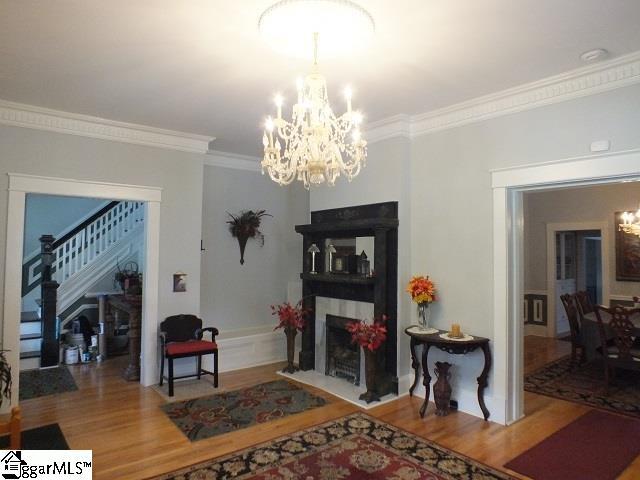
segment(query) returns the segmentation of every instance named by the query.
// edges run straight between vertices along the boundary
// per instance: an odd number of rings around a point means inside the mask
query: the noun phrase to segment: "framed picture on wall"
[[[182,293],[187,291],[186,279],[187,275],[187,274],[180,272],[173,275],[173,291],[176,292]]]
[[[629,281],[640,282],[640,237],[634,234],[626,233],[619,230],[618,226],[621,222],[621,216],[622,212],[615,212],[616,243],[616,281]]]

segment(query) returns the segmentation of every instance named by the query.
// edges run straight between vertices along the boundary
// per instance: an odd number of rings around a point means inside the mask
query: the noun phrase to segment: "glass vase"
[[[419,325],[422,329],[427,330],[430,328],[429,325],[430,316],[431,312],[429,308],[429,303],[425,302],[418,304]]]

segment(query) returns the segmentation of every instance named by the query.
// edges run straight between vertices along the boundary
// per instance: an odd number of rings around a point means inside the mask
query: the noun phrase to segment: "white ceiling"
[[[305,61],[281,57],[268,49],[257,33],[257,17],[276,0],[47,0],[0,0],[0,98],[76,113],[217,137],[214,149],[258,156],[261,148],[260,130],[265,114],[272,113],[272,94],[280,90],[288,100],[293,97],[295,78],[309,69]],[[614,56],[640,50],[640,0],[356,0],[374,15],[377,31],[370,49],[354,57],[320,62],[321,69],[328,77],[331,98],[337,112],[342,112],[341,90],[347,84],[354,86],[354,107],[363,109],[368,122],[402,113],[415,115],[582,66],[579,54],[596,47],[606,48]]]

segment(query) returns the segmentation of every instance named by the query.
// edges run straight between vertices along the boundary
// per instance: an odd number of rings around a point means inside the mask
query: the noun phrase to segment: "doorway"
[[[5,278],[21,278],[23,258],[24,222],[26,198],[28,193],[136,201],[144,203],[144,215],[146,220],[144,230],[145,259],[146,275],[143,280],[143,289],[145,293],[142,304],[141,383],[147,387],[155,382],[158,368],[157,361],[156,336],[158,325],[158,286],[161,189],[156,187],[135,186],[71,179],[45,177],[17,174],[9,174],[9,184]],[[4,286],[4,298],[3,347],[8,351],[6,355],[9,363],[19,371],[21,292],[21,282],[7,282]],[[18,405],[19,377],[15,376],[10,405]]]
[[[546,163],[492,171],[493,207],[493,262],[494,328],[493,349],[494,363],[493,394],[504,406],[497,416],[500,423],[511,424],[524,416],[524,396],[523,373],[524,356],[523,327],[524,258],[523,253],[523,192],[556,188],[640,181],[640,149],[627,151],[601,154]]]
[[[20,367],[24,398],[46,392],[58,393],[54,384],[44,388],[39,383],[54,383],[68,376],[64,366],[56,372],[37,372],[42,369],[58,367],[62,364],[71,365],[83,364],[90,367],[119,355],[125,355],[140,342],[139,328],[131,329],[132,318],[137,323],[140,319],[139,309],[142,287],[140,280],[144,278],[144,202],[27,193],[26,199],[24,227],[20,329]],[[134,315],[117,310],[115,301],[123,298],[135,306]],[[140,372],[134,355],[135,371]]]

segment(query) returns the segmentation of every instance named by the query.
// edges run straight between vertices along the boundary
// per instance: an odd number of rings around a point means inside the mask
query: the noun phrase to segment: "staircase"
[[[60,330],[60,319],[75,317],[87,305],[82,305],[85,294],[93,290],[102,283],[109,283],[116,271],[118,262],[122,264],[140,253],[143,242],[144,218],[144,204],[140,202],[111,202],[93,214],[67,229],[53,244],[54,258],[52,266],[52,279],[58,282],[56,313],[58,317],[58,334]],[[40,354],[42,346],[42,333],[43,329],[40,312],[40,287],[42,280],[42,268],[41,253],[35,252],[23,261],[22,284],[22,308],[20,332],[20,346],[21,370],[36,368],[40,367]]]

